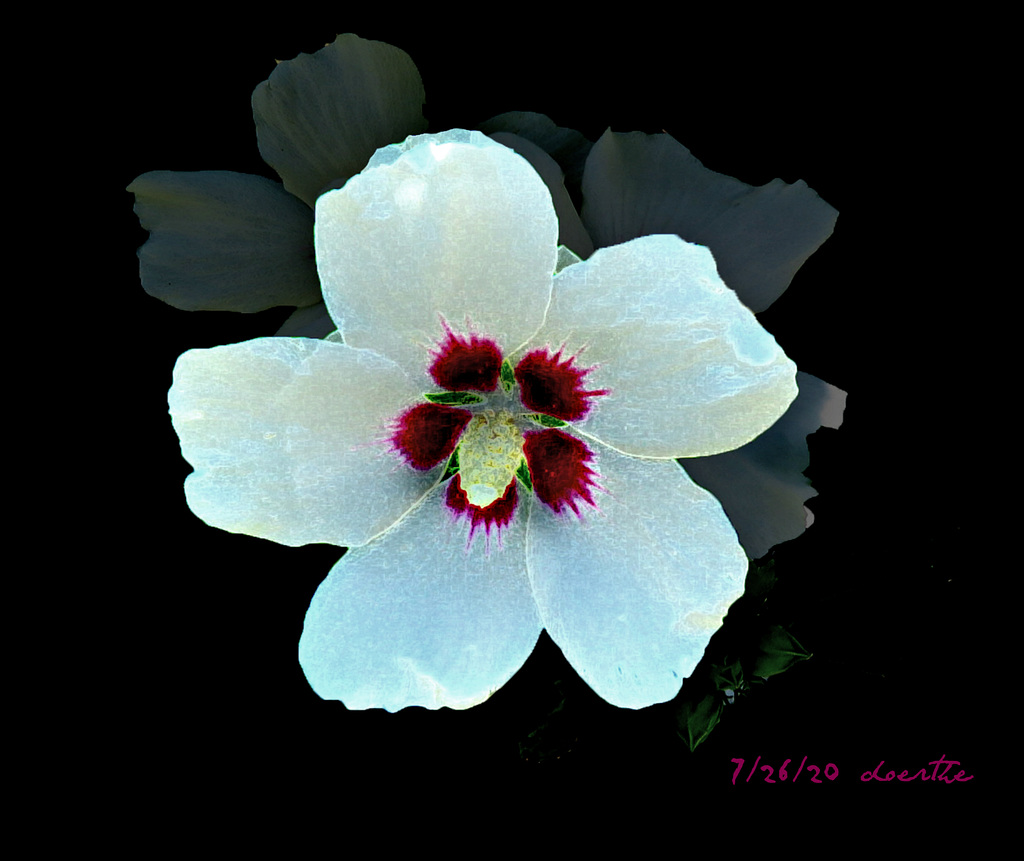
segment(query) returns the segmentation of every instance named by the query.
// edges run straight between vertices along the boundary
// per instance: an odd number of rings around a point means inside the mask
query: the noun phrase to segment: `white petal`
[[[588,511],[582,523],[569,515],[555,516],[544,505],[534,504],[530,517],[527,556],[531,579],[543,624],[577,672],[601,697],[619,707],[641,708],[673,698],[679,691],[683,678],[691,674],[731,603],[742,594],[747,559],[722,508],[711,494],[694,484],[675,462],[629,458],[602,448],[596,461],[600,483],[608,492],[596,497],[601,513]]]
[[[552,301],[544,326],[532,343],[557,349],[564,341],[568,354],[586,347],[577,365],[597,367],[585,380],[587,390],[610,390],[609,395],[593,398],[593,408],[580,429],[624,453],[652,457],[695,457],[733,450],[758,436],[784,413],[797,394],[794,364],[718,276],[710,251],[669,234],[643,237],[597,252],[589,259],[561,271],[556,278]]]
[[[464,330],[467,317],[477,332],[495,339],[506,352],[522,344],[540,325],[550,294],[552,273],[555,267],[558,225],[547,187],[526,160],[480,133],[455,130],[441,135],[424,135],[378,151],[366,169],[340,189],[321,195],[316,204],[315,244],[318,268],[328,309],[350,345],[375,349],[407,368],[428,366],[428,349],[444,336],[439,317],[444,317],[457,330]]]
[[[367,545],[349,550],[318,589],[311,603],[299,647],[299,659],[309,683],[323,699],[339,699],[350,709],[383,708],[393,712],[408,706],[467,708],[486,700],[520,668],[533,649],[542,628],[529,585],[525,563],[525,517],[521,510],[503,533],[500,548],[492,535],[488,547],[479,532],[467,551],[468,524],[452,522],[439,487],[394,528]]]
[[[392,362],[374,353],[340,344],[299,338],[268,338],[186,353],[177,360],[169,401],[174,427],[180,437],[183,455],[195,468],[185,485],[189,508],[210,525],[291,545],[319,542],[346,546],[362,544],[390,526],[430,488],[438,478],[436,470],[421,473],[406,466],[386,443],[389,422],[405,407],[422,398],[419,389]]]
[[[567,247],[580,258],[590,257],[594,250],[593,243],[583,226],[580,218],[565,186],[562,169],[554,159],[538,145],[527,139],[518,135],[506,132],[496,132],[489,135],[492,139],[512,149],[528,161],[548,187],[559,225],[558,245]]]

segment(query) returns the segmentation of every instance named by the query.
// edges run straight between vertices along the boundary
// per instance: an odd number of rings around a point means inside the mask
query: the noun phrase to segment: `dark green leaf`
[[[775,571],[775,559],[767,559],[760,561],[750,561],[745,584],[745,596],[751,599],[764,598],[774,586],[777,580],[777,575]]]
[[[812,653],[806,650],[795,638],[779,625],[772,625],[767,634],[758,645],[758,654],[753,667],[753,673],[764,678],[784,672],[797,663],[810,658]]]
[[[730,690],[735,691],[744,689],[744,675],[740,661],[736,659],[730,663],[721,665],[717,664],[712,664],[712,679],[716,687],[721,691]]]
[[[460,450],[456,447],[449,459],[441,479],[441,483],[449,479],[458,472],[459,468],[458,451]]]
[[[526,460],[525,459],[521,461],[519,466],[516,471],[516,476],[528,490],[532,492],[533,488],[532,484],[532,480]]]
[[[424,397],[432,403],[444,405],[464,405],[481,403],[484,399],[481,395],[470,392],[444,392],[440,393],[425,393]]]
[[[688,745],[692,753],[708,737],[720,719],[724,704],[721,694],[715,692],[705,695],[702,699],[695,701],[685,700],[676,713],[677,721],[677,733]]]
[[[503,387],[506,392],[510,392],[515,384],[514,370],[510,362],[507,359],[502,362],[500,369],[500,380]]]
[[[545,427],[552,428],[557,428],[567,426],[568,423],[554,417],[542,414],[531,414],[528,417],[537,423]]]

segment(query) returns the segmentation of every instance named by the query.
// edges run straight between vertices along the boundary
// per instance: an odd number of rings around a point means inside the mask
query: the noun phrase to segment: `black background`
[[[939,259],[956,237],[936,237],[927,221],[940,158],[927,143],[944,122],[940,80],[921,78],[895,61],[900,47],[880,37],[866,48],[777,21],[770,32],[694,22],[654,35],[651,27],[524,21],[467,30],[432,20],[364,13],[260,24],[222,24],[202,18],[139,18],[128,37],[92,57],[108,100],[102,194],[108,210],[101,313],[110,368],[107,415],[125,433],[103,453],[102,484],[121,501],[116,512],[90,511],[103,521],[105,576],[89,596],[101,602],[97,683],[122,703],[105,726],[137,779],[148,784],[190,775],[198,793],[257,792],[265,784],[347,783],[364,769],[414,782],[435,774],[482,776],[499,769],[629,774],[686,795],[714,788],[750,800],[791,792],[895,801],[974,794],[996,771],[977,740],[990,730],[986,689],[987,606],[976,598],[987,567],[967,551],[969,463],[959,456],[969,419],[956,404],[967,379],[940,288],[955,276]],[[291,548],[206,527],[186,507],[181,485],[188,472],[167,414],[166,395],[175,358],[185,350],[272,334],[287,314],[283,309],[252,315],[177,311],[142,292],[134,250],[145,240],[124,186],[147,169],[224,169],[275,177],[259,158],[248,98],[281,59],[316,50],[342,31],[390,43],[410,53],[424,80],[429,131],[469,127],[506,110],[535,110],[596,140],[604,130],[670,132],[710,168],[753,184],[802,179],[841,212],[834,235],[803,267],[786,293],[760,318],[799,367],[850,393],[844,425],[811,437],[814,524],[804,536],[776,549],[777,600],[791,631],[815,656],[737,702],[695,755],[641,714],[607,708],[579,683],[547,636],[522,670],[487,703],[467,711],[348,712],[309,690],[295,656],[307,602],[341,553],[329,545]],[[806,756],[809,762],[837,764],[839,779],[821,786],[730,785],[735,757],[775,764]],[[558,701],[553,679],[566,679],[580,713],[557,757],[524,761],[519,747]],[[944,754],[976,776],[971,785],[861,784],[859,776],[879,763],[914,770]]]

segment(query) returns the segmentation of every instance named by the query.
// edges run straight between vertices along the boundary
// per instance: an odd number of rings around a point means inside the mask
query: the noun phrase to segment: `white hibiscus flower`
[[[479,132],[421,135],[379,150],[362,173],[315,201],[315,249],[324,301],[340,332],[332,339],[270,338],[183,354],[176,365],[169,405],[185,458],[196,468],[185,484],[189,506],[210,525],[294,545],[323,541],[350,548],[313,596],[299,648],[300,663],[316,693],[352,708],[469,707],[486,699],[524,664],[544,628],[595,692],[617,706],[638,708],[669,700],[693,670],[731,603],[742,593],[747,558],[718,500],[691,480],[673,458],[709,456],[746,445],[779,419],[797,396],[796,367],[719,277],[710,251],[671,235],[646,236],[596,251],[586,262],[557,245],[558,225],[548,189],[527,161]]]

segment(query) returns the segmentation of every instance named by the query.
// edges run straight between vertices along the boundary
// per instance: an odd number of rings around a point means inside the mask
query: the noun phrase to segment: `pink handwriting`
[[[770,764],[760,765],[760,770],[765,773],[764,782],[769,783],[786,782],[789,776],[787,768],[793,760],[787,758],[780,767],[777,774],[777,780],[773,777],[775,770]],[[806,765],[808,756],[804,756],[791,782],[795,783],[806,766],[808,773],[813,772],[809,782],[816,783],[822,783],[818,776],[823,771],[814,764]],[[824,775],[828,780],[833,781],[838,777],[838,769],[836,765],[830,762],[824,767]],[[745,760],[741,758],[734,758],[730,760],[737,765],[732,778],[732,784],[735,786],[736,780],[744,766]],[[746,778],[746,782],[750,782],[751,778],[756,773],[762,757],[758,756]]]
[[[890,769],[884,778],[878,774],[884,764],[884,760],[880,761],[878,766],[872,771],[865,771],[860,778],[862,782],[869,782],[874,781],[887,782],[895,779],[899,781],[908,782],[916,780],[942,782],[949,784],[956,782],[965,782],[973,779],[973,775],[964,776],[965,772],[962,768],[952,777],[946,776],[953,765],[961,765],[959,761],[945,759],[943,754],[936,760],[929,762],[928,765],[935,767],[929,777],[927,769],[922,768],[911,776],[906,769],[897,774]],[[939,767],[945,765],[941,774],[939,774]]]

